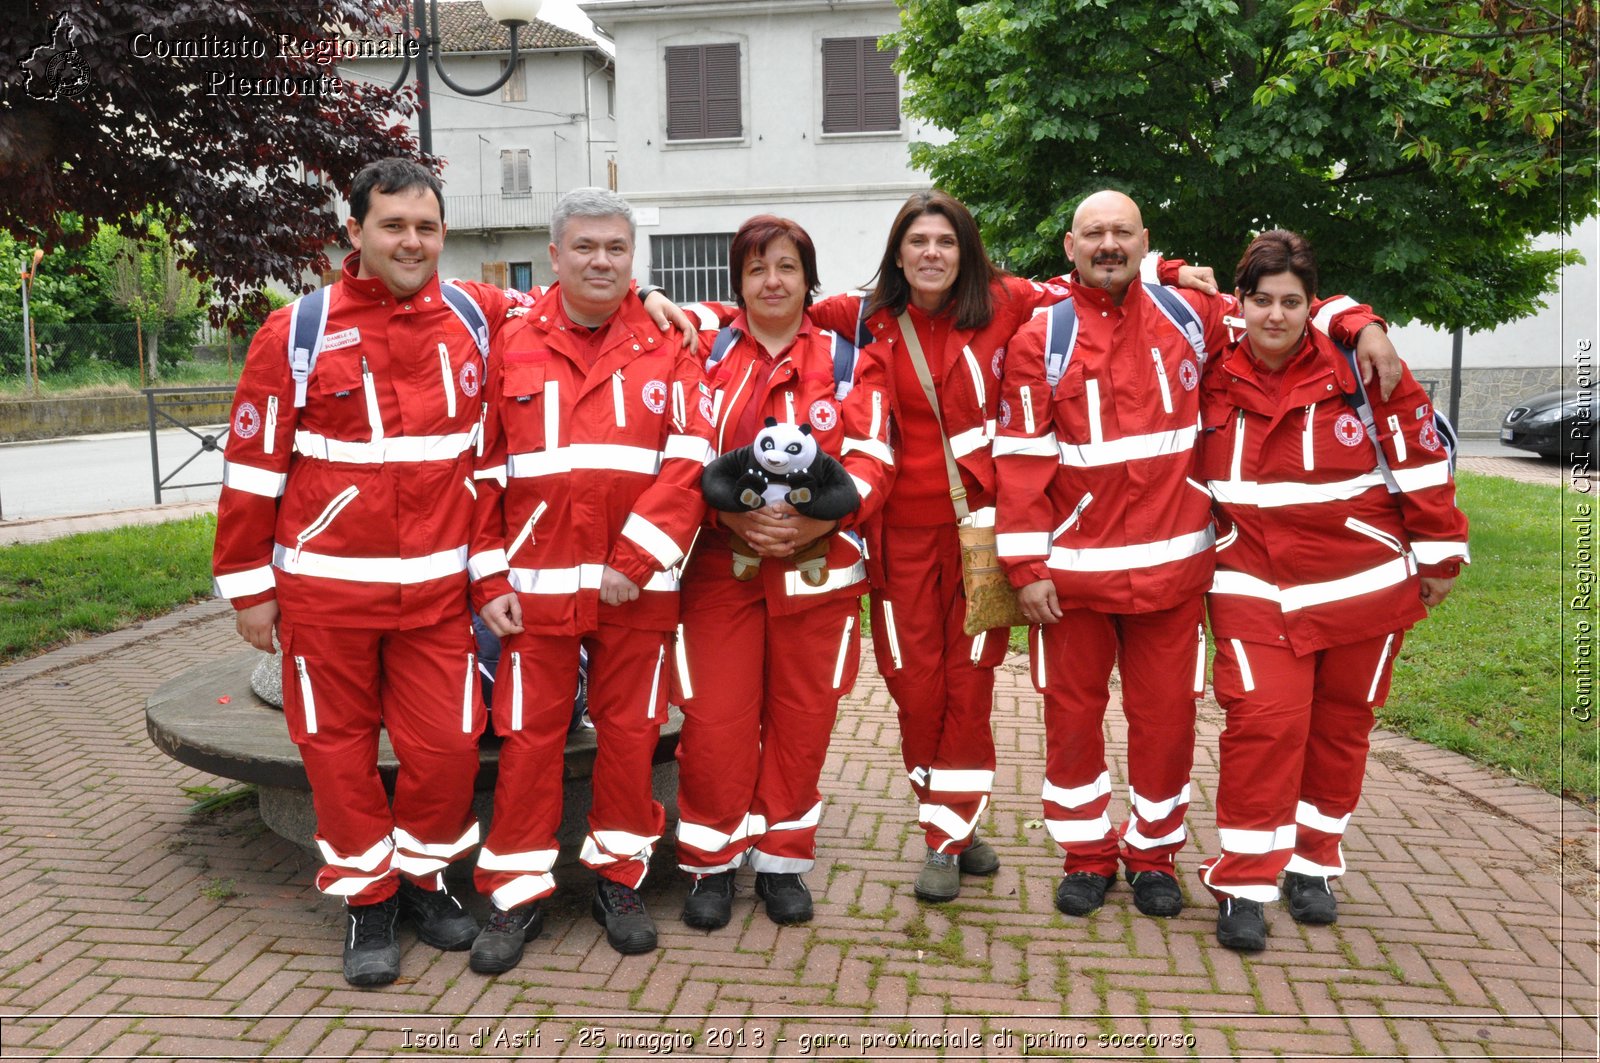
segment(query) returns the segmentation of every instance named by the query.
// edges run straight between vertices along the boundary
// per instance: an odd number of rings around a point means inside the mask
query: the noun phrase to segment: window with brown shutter
[[[508,284],[508,263],[504,261],[482,263],[482,282],[504,289]]]
[[[892,132],[900,128],[898,82],[893,66],[898,49],[879,50],[877,37],[827,38],[822,43],[824,108],[823,133]]]
[[[740,86],[740,51],[738,43],[684,46],[670,46],[665,49],[667,88],[667,137],[668,141],[742,137]]]

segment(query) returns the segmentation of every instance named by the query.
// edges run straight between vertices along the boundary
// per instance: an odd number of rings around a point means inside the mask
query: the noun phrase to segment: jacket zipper
[[[276,395],[267,397],[267,414],[264,428],[265,434],[263,442],[263,454],[270,455],[274,453],[278,406],[278,399]]]
[[[306,663],[303,656],[296,655],[294,659],[300,687],[305,725],[308,734],[314,734],[318,732],[315,703]]]
[[[508,563],[532,534],[536,525],[549,506],[547,502],[541,501],[512,542],[507,552]]]
[[[1052,541],[1058,538],[1078,522],[1082,513],[1093,499],[1092,493],[1085,493],[1066,520],[1055,530],[1052,536]]]
[[[1160,349],[1152,346],[1151,353],[1155,368],[1161,393],[1164,412],[1168,414],[1173,413],[1172,396]]]
[[[1023,406],[1024,426],[1025,434],[1030,437],[1036,435],[1036,423],[1031,403],[1031,386],[1022,384],[1019,394],[1019,400]]]
[[[1351,530],[1383,543],[1393,549],[1397,554],[1404,555],[1406,551],[1404,546],[1399,539],[1392,535],[1353,517],[1348,517],[1345,522],[1345,526]]]
[[[718,421],[718,434],[717,441],[719,454],[725,452],[725,434],[727,423],[721,417],[721,407],[720,398],[723,393],[719,389],[718,396],[718,401],[713,410],[714,415]],[[733,408],[749,380],[754,368],[754,363],[747,366],[746,372],[735,389],[728,403],[729,411]]]
[[[363,388],[369,422],[372,443],[378,443],[384,439],[384,431],[374,379],[367,361],[363,356],[362,361]]]
[[[977,404],[981,410],[986,408],[986,390],[982,377],[982,373],[975,356],[971,350],[970,346],[964,346],[962,353],[972,379],[977,400]]]
[[[870,435],[874,440],[881,438],[883,410],[882,403],[882,392],[874,390],[872,404],[872,412],[870,426]]]
[[[448,347],[441,341],[438,346],[441,367],[443,387],[446,400],[447,415],[453,419],[456,414],[456,400],[454,382],[452,375]]]
[[[324,532],[339,514],[359,493],[357,486],[351,485],[342,491],[331,500],[319,516],[302,530],[297,536],[294,560],[297,562],[305,544]]]
[[[626,427],[626,405],[623,387],[624,381],[623,373],[619,370],[612,374],[612,390],[614,405],[616,427],[621,428]]]
[[[1314,469],[1314,440],[1313,427],[1317,403],[1312,403],[1305,408],[1305,420],[1302,439],[1302,456],[1304,469],[1310,471]]]
[[[1242,409],[1236,414],[1235,437],[1231,463],[1230,480],[1237,482],[1242,479],[1242,469],[1245,427],[1245,419],[1244,412]]]

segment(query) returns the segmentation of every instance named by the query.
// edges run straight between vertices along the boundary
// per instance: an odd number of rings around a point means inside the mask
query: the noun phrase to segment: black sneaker
[[[1259,951],[1265,948],[1268,933],[1263,904],[1258,901],[1226,896],[1220,900],[1217,920],[1216,937],[1219,944],[1236,951]]]
[[[374,904],[346,906],[347,930],[343,954],[343,973],[348,983],[357,986],[377,986],[392,983],[399,975],[400,949],[394,933],[400,910],[398,896]]]
[[[636,889],[600,876],[592,905],[593,918],[605,927],[607,939],[612,947],[622,954],[637,954],[653,951],[657,945],[657,929]]]
[[[718,929],[727,925],[731,918],[732,904],[735,891],[734,870],[695,876],[682,910],[682,921],[692,927],[709,930]]]
[[[1126,879],[1133,887],[1135,907],[1143,914],[1154,917],[1171,917],[1180,914],[1184,906],[1182,893],[1178,882],[1173,875],[1156,869],[1137,872],[1125,872]]]
[[[470,948],[479,931],[477,922],[443,886],[435,891],[426,890],[402,876],[398,893],[401,915],[412,923],[420,940],[442,951],[458,951]]]
[[[1319,876],[1311,876],[1293,872],[1285,872],[1283,888],[1291,918],[1303,924],[1320,925],[1334,924],[1337,919],[1337,902],[1327,878]]]
[[[506,910],[496,907],[492,909],[488,922],[472,943],[469,965],[476,973],[495,974],[509,971],[519,963],[523,954],[525,942],[538,936],[542,929],[542,912],[537,901]]]
[[[773,922],[781,925],[808,922],[813,918],[813,904],[811,894],[799,873],[757,873],[755,891],[764,901],[767,914]]]
[[[1080,871],[1067,874],[1058,886],[1055,896],[1055,903],[1058,910],[1065,914],[1076,916],[1085,916],[1102,907],[1107,890],[1115,883],[1115,877]]]

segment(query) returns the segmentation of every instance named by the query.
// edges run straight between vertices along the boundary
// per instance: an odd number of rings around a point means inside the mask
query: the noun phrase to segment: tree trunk
[[[145,331],[149,382],[152,386],[156,385],[159,379],[158,362],[158,341],[161,328],[161,324],[157,323]]]

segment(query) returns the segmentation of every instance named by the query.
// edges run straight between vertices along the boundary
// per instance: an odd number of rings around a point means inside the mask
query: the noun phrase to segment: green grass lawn
[[[79,534],[44,543],[0,547],[0,664],[163,613],[211,594],[210,557],[215,529],[215,518],[208,514],[180,521]]]
[[[1398,662],[1387,706],[1379,712],[1381,725],[1494,766],[1556,793],[1593,803],[1599,789],[1597,727],[1567,711],[1576,704],[1572,637],[1580,620],[1595,624],[1593,605],[1582,611],[1570,606],[1577,587],[1576,524],[1568,522],[1586,505],[1592,522],[1596,502],[1573,491],[1463,472],[1458,479],[1458,502],[1469,516],[1472,564],[1465,569],[1449,599],[1409,633]]]
[[[18,374],[0,374],[0,401],[26,399],[36,397],[94,397],[125,394],[137,394],[141,386],[137,369],[98,361],[78,366],[70,370],[42,374],[36,393],[31,379]],[[159,381],[152,383],[147,380],[145,386],[169,387],[234,384],[238,379],[247,343],[237,346],[232,369],[224,362],[180,362],[163,365]]]

